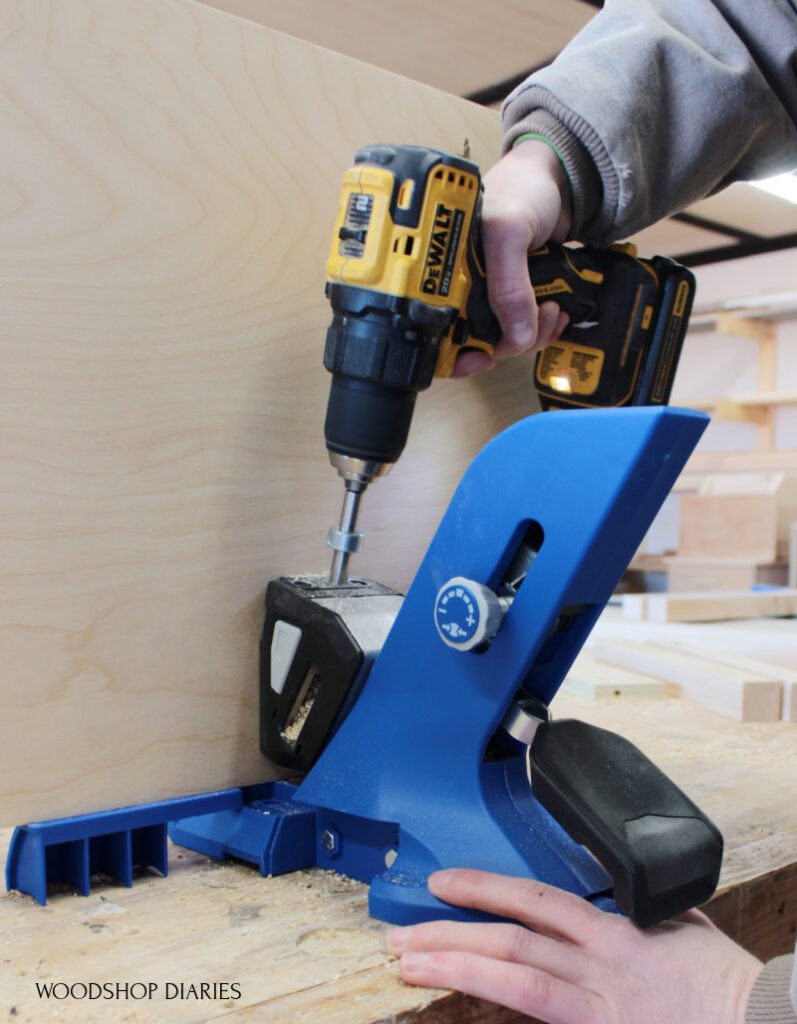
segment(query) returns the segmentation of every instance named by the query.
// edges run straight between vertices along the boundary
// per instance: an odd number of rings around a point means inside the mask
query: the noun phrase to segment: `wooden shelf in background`
[[[723,398],[690,399],[688,407],[709,413],[723,419],[751,423],[762,426],[768,423],[771,409],[780,406],[797,404],[797,390],[756,392],[747,394],[733,395]]]

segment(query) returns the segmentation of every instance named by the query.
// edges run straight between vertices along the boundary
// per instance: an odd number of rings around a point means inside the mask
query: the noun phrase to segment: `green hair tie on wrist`
[[[551,140],[540,134],[532,132],[528,132],[520,135],[512,142],[512,150],[521,143],[525,141],[533,140],[542,142],[549,146],[554,152],[561,163],[565,167],[565,162],[561,154],[555,145]]]

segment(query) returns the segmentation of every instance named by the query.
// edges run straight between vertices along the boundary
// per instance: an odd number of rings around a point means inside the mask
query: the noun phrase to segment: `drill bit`
[[[360,501],[366,486],[360,482],[346,479],[345,484],[344,498],[338,526],[330,528],[327,539],[328,544],[334,551],[329,577],[329,583],[335,586],[345,584],[348,579],[348,567],[350,556],[360,549],[363,535],[355,530]]]

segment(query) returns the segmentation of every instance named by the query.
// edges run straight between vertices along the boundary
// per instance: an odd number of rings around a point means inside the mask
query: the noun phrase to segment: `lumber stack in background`
[[[770,564],[779,559],[785,562],[788,556],[789,534],[790,525],[797,515],[797,474],[781,471],[750,473],[717,473],[706,476],[695,493],[683,494],[680,501],[678,555],[687,558],[745,559],[761,564]]]
[[[668,682],[677,694],[693,698],[706,708],[738,721],[778,721],[781,716],[783,682],[760,671],[717,662],[692,653],[677,652],[660,645],[638,643],[627,640],[596,641],[590,649],[597,660],[629,670],[642,672]]]
[[[662,623],[673,622],[716,622],[732,620],[743,620],[771,616],[794,617],[797,613],[797,590],[786,588],[755,590],[651,593],[622,595],[623,618],[630,622],[646,621]]]
[[[797,722],[797,624],[793,619],[753,620],[742,623],[682,624],[625,621],[616,607],[604,613],[570,671],[564,690],[588,697],[650,695],[655,692],[648,684],[657,680],[670,696],[683,696],[719,714],[737,721],[772,721]],[[639,690],[622,683],[629,676],[638,680]],[[613,692],[610,681],[616,673],[619,683]]]
[[[671,592],[746,589],[758,584],[784,585],[788,583],[790,527],[797,513],[797,474],[784,470],[751,472],[717,472],[705,475],[691,491],[679,495],[677,552],[666,557],[667,587]],[[695,474],[686,473],[686,480],[695,479]]]

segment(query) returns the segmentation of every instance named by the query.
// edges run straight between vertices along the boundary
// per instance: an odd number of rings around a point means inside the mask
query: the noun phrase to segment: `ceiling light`
[[[768,178],[749,182],[753,186],[792,203],[797,204],[797,174],[792,172],[788,172]]]

